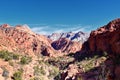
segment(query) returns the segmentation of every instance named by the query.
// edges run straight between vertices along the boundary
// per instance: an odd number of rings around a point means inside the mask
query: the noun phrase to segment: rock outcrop
[[[51,43],[52,47],[56,50],[60,50],[58,51],[64,52],[68,54],[71,53],[75,53],[81,50],[82,44],[83,43],[88,40],[89,34],[87,33],[85,33],[81,31],[77,32],[76,33],[74,32],[59,33],[53,33],[53,34],[48,36],[48,38],[52,40],[52,45]]]
[[[68,54],[71,53],[76,53],[76,52],[81,50],[82,46],[82,43],[78,42],[72,41],[66,38],[60,38],[59,40],[52,42],[51,46],[52,44],[52,46],[55,50],[59,50]]]
[[[14,27],[9,26],[11,25],[5,24],[3,25],[1,25],[0,28],[0,50],[7,50],[12,52],[21,53],[19,54],[25,53],[23,54],[34,55],[43,53],[41,54],[45,55],[50,56],[54,55],[55,51],[51,46],[51,44],[50,40],[46,37],[42,35],[40,35],[33,33],[27,25],[18,25]]]
[[[120,54],[120,48],[119,50],[120,44],[120,19],[117,19],[112,21],[106,25],[102,27],[97,30],[91,32],[90,36],[88,42],[89,40],[90,50],[93,51],[107,51],[109,53],[115,53]]]
[[[120,65],[119,67],[120,63],[120,18],[115,20],[114,20],[110,22],[106,25],[96,30],[91,32],[88,42],[89,42],[89,45],[90,51],[94,52],[98,51],[96,52],[102,51],[106,51],[108,54],[109,58],[105,61],[106,67],[109,71],[109,76],[110,80],[118,80],[120,79],[119,75],[120,71]]]

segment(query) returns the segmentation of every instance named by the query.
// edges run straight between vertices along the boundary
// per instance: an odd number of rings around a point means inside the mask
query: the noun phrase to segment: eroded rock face
[[[22,53],[27,54],[33,55],[36,54],[41,54],[41,53],[45,55],[52,56],[55,52],[56,51],[52,48],[50,43],[51,43],[49,39],[44,36],[33,33],[27,25],[22,25],[24,26],[18,25],[14,27],[9,26],[11,25],[5,24],[3,25],[1,25],[0,28],[0,50],[7,50],[13,52],[19,53],[22,54]]]
[[[111,21],[111,22],[104,26],[96,30],[91,32],[90,37],[88,41],[89,41],[90,49],[92,51],[107,51],[109,53],[115,53],[120,54],[120,48],[119,50],[120,44],[120,19],[118,19]]]
[[[84,43],[87,39],[88,41],[89,33],[85,33],[81,31],[77,32],[73,32],[59,33],[53,33],[52,35],[48,35],[48,39],[49,38],[53,41],[54,41],[58,40],[62,38],[66,38],[72,41],[74,41]]]
[[[69,66],[67,70],[63,70],[65,71],[61,74],[61,80],[77,80],[76,76],[81,72],[82,72],[82,69],[79,69],[78,66],[72,64],[70,65]]]
[[[75,42],[70,40],[66,38],[60,38],[59,40],[55,41],[52,43],[52,47],[56,50],[61,50],[63,52],[70,53],[74,53],[81,50],[82,46],[83,45],[79,42]]]
[[[110,72],[109,76],[110,80],[118,80],[120,79],[119,75],[120,71],[119,64],[120,66],[120,18],[115,20],[114,20],[110,22],[106,25],[96,30],[91,32],[88,42],[89,42],[90,51],[94,52],[99,51],[106,51],[108,53],[109,57],[105,62],[107,68]]]

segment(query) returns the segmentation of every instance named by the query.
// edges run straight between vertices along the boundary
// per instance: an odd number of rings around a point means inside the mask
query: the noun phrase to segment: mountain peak
[[[86,41],[88,39],[89,35],[89,33],[85,33],[81,31],[77,32],[73,32],[59,33],[53,33],[52,35],[48,35],[48,39],[49,38],[54,41],[55,41],[61,38],[66,38],[73,41],[82,42],[82,43]]]

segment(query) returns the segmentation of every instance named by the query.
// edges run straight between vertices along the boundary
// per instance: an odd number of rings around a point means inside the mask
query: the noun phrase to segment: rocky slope
[[[54,49],[51,45],[51,40],[50,40],[46,37],[45,36],[36,34],[31,31],[27,25],[18,25],[14,27],[11,26],[7,24],[4,24],[0,26],[0,80],[37,80],[53,80],[54,77],[58,74],[59,70],[57,67],[51,65],[44,61],[48,58],[51,57],[61,56],[59,55],[61,55],[59,51],[54,50]],[[43,55],[46,56],[50,56],[44,58]],[[49,75],[49,79],[48,77]]]
[[[68,54],[71,53],[76,53],[76,52],[81,50],[82,46],[82,43],[78,42],[72,41],[66,38],[60,38],[59,40],[52,42],[51,46],[52,44],[52,46],[55,50],[59,50]]]
[[[67,32],[69,33],[65,32],[67,33],[53,33],[53,34],[48,36],[48,38],[52,40],[52,45],[51,43],[52,47],[56,50],[60,50],[58,51],[64,52],[68,54],[71,53],[75,53],[81,50],[82,44],[83,43],[88,39],[89,35],[90,34],[86,33],[80,31],[76,33],[72,32]]]
[[[24,25],[23,26],[19,25],[18,25],[14,27],[9,26],[11,25],[6,24],[2,25],[0,27],[0,50],[7,50],[9,51],[18,53],[23,54],[21,53],[31,55],[43,53],[41,54],[50,56],[55,53],[55,50],[52,48],[50,43],[51,43],[49,39],[44,36],[36,34],[31,31],[28,26]]]
[[[120,75],[119,77],[120,71],[120,48],[119,50],[120,44],[120,19],[116,19],[110,22],[106,25],[96,30],[92,31],[88,40],[87,43],[83,44],[82,46],[83,48],[81,49],[85,51],[77,53],[76,53],[74,57],[77,57],[75,63],[72,63],[72,65],[69,65],[67,69],[67,70],[62,73],[62,79],[65,80],[120,80]],[[78,63],[77,61],[78,59]]]
[[[118,74],[120,74],[120,65],[119,67],[120,63],[120,19],[118,19],[120,18],[116,19],[110,22],[106,25],[96,30],[91,32],[90,36],[88,42],[89,40],[89,43],[90,51],[95,52],[102,52],[100,51],[105,52],[107,52],[109,57],[106,61],[105,64],[106,62],[106,66],[109,71],[110,71],[110,75],[109,75],[111,78],[111,80],[119,80],[120,78]]]
[[[48,39],[49,38],[54,41],[58,40],[62,38],[66,38],[72,41],[80,42],[83,43],[88,39],[89,35],[89,33],[85,33],[81,31],[77,32],[76,33],[74,32],[59,33],[53,33],[52,35],[48,35]]]
[[[120,42],[120,19],[117,19],[112,21],[106,25],[102,27],[97,30],[91,32],[89,40],[90,48],[91,51],[107,51],[108,53],[112,53],[116,54],[114,53],[120,54],[120,48],[119,50],[120,44],[119,45]]]

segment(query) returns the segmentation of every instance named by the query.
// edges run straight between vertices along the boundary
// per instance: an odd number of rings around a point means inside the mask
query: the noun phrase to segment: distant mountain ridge
[[[66,38],[72,41],[75,41],[83,43],[88,39],[89,35],[89,33],[85,33],[85,32],[80,31],[78,32],[72,32],[58,33],[52,33],[52,35],[48,35],[48,39],[49,38],[53,41],[54,41],[58,40],[62,38]]]

